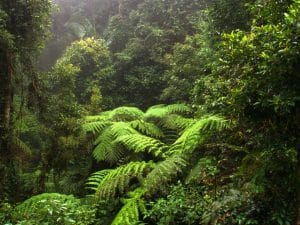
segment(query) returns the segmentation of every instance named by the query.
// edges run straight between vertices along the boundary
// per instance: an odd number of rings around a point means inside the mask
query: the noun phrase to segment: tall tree
[[[41,48],[47,36],[47,31],[50,23],[49,16],[51,8],[51,4],[49,0],[4,0],[0,2],[0,65],[1,69],[0,74],[0,149],[0,161],[1,165],[0,180],[0,188],[1,198],[3,198],[13,184],[14,171],[13,170],[13,155],[11,135],[13,127],[12,121],[13,103],[13,99],[15,91],[18,87],[17,85],[20,78],[25,76],[31,81],[32,87],[36,88],[37,82],[36,78],[32,70],[34,63],[34,59]]]

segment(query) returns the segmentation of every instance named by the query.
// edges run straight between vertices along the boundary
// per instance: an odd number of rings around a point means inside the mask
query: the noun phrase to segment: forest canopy
[[[300,145],[300,0],[86,0],[0,0],[0,225],[136,225],[140,224],[175,225],[291,225],[300,223],[299,151]]]

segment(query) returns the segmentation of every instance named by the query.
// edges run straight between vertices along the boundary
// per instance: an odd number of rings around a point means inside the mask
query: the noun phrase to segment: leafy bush
[[[33,197],[25,201],[16,207],[13,213],[12,217],[12,221],[18,225],[38,225],[36,224],[45,225],[69,225],[73,224],[80,225],[88,225],[93,223],[95,219],[95,210],[93,207],[81,204],[81,200],[77,199],[71,195],[66,195],[54,193],[45,193]]]
[[[151,224],[155,221],[157,225],[184,224],[199,224],[204,209],[208,208],[208,206],[211,201],[210,197],[203,197],[203,193],[206,188],[200,186],[191,188],[186,186],[181,183],[176,184],[178,185],[172,187],[170,194],[165,198],[159,198],[156,202],[152,202],[148,205],[152,208],[145,213],[145,220],[153,222],[149,224]]]

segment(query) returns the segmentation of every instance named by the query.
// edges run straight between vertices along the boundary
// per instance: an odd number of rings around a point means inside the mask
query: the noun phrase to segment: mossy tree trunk
[[[13,67],[14,63],[14,54],[8,51],[4,51],[0,53],[0,69],[1,67],[0,76],[0,201],[6,198],[12,200],[16,198],[17,188],[16,181],[17,183],[16,175],[16,171],[14,167],[13,153],[11,145],[12,129],[12,118],[13,96],[13,79],[14,71]]]

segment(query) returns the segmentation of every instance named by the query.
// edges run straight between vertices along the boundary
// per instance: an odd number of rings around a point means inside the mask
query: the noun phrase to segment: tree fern
[[[179,104],[169,106],[161,105],[152,107],[144,113],[136,108],[132,107],[121,107],[106,114],[107,118],[111,123],[101,131],[95,142],[96,147],[94,151],[95,159],[116,162],[122,158],[123,151],[128,150],[134,153],[151,153],[154,160],[162,160],[155,163],[151,162],[131,162],[113,169],[100,171],[92,175],[88,181],[88,185],[92,187],[95,192],[95,196],[102,199],[108,199],[128,193],[132,187],[137,185],[143,190],[141,195],[136,195],[139,197],[130,197],[124,201],[124,205],[119,212],[112,224],[116,225],[121,224],[137,224],[139,220],[139,203],[143,201],[143,195],[151,196],[172,182],[177,178],[179,174],[185,171],[194,152],[209,136],[218,132],[228,126],[228,122],[220,116],[205,116],[200,119],[185,118],[181,115],[191,112],[187,106]],[[105,125],[98,125],[100,130]]]

